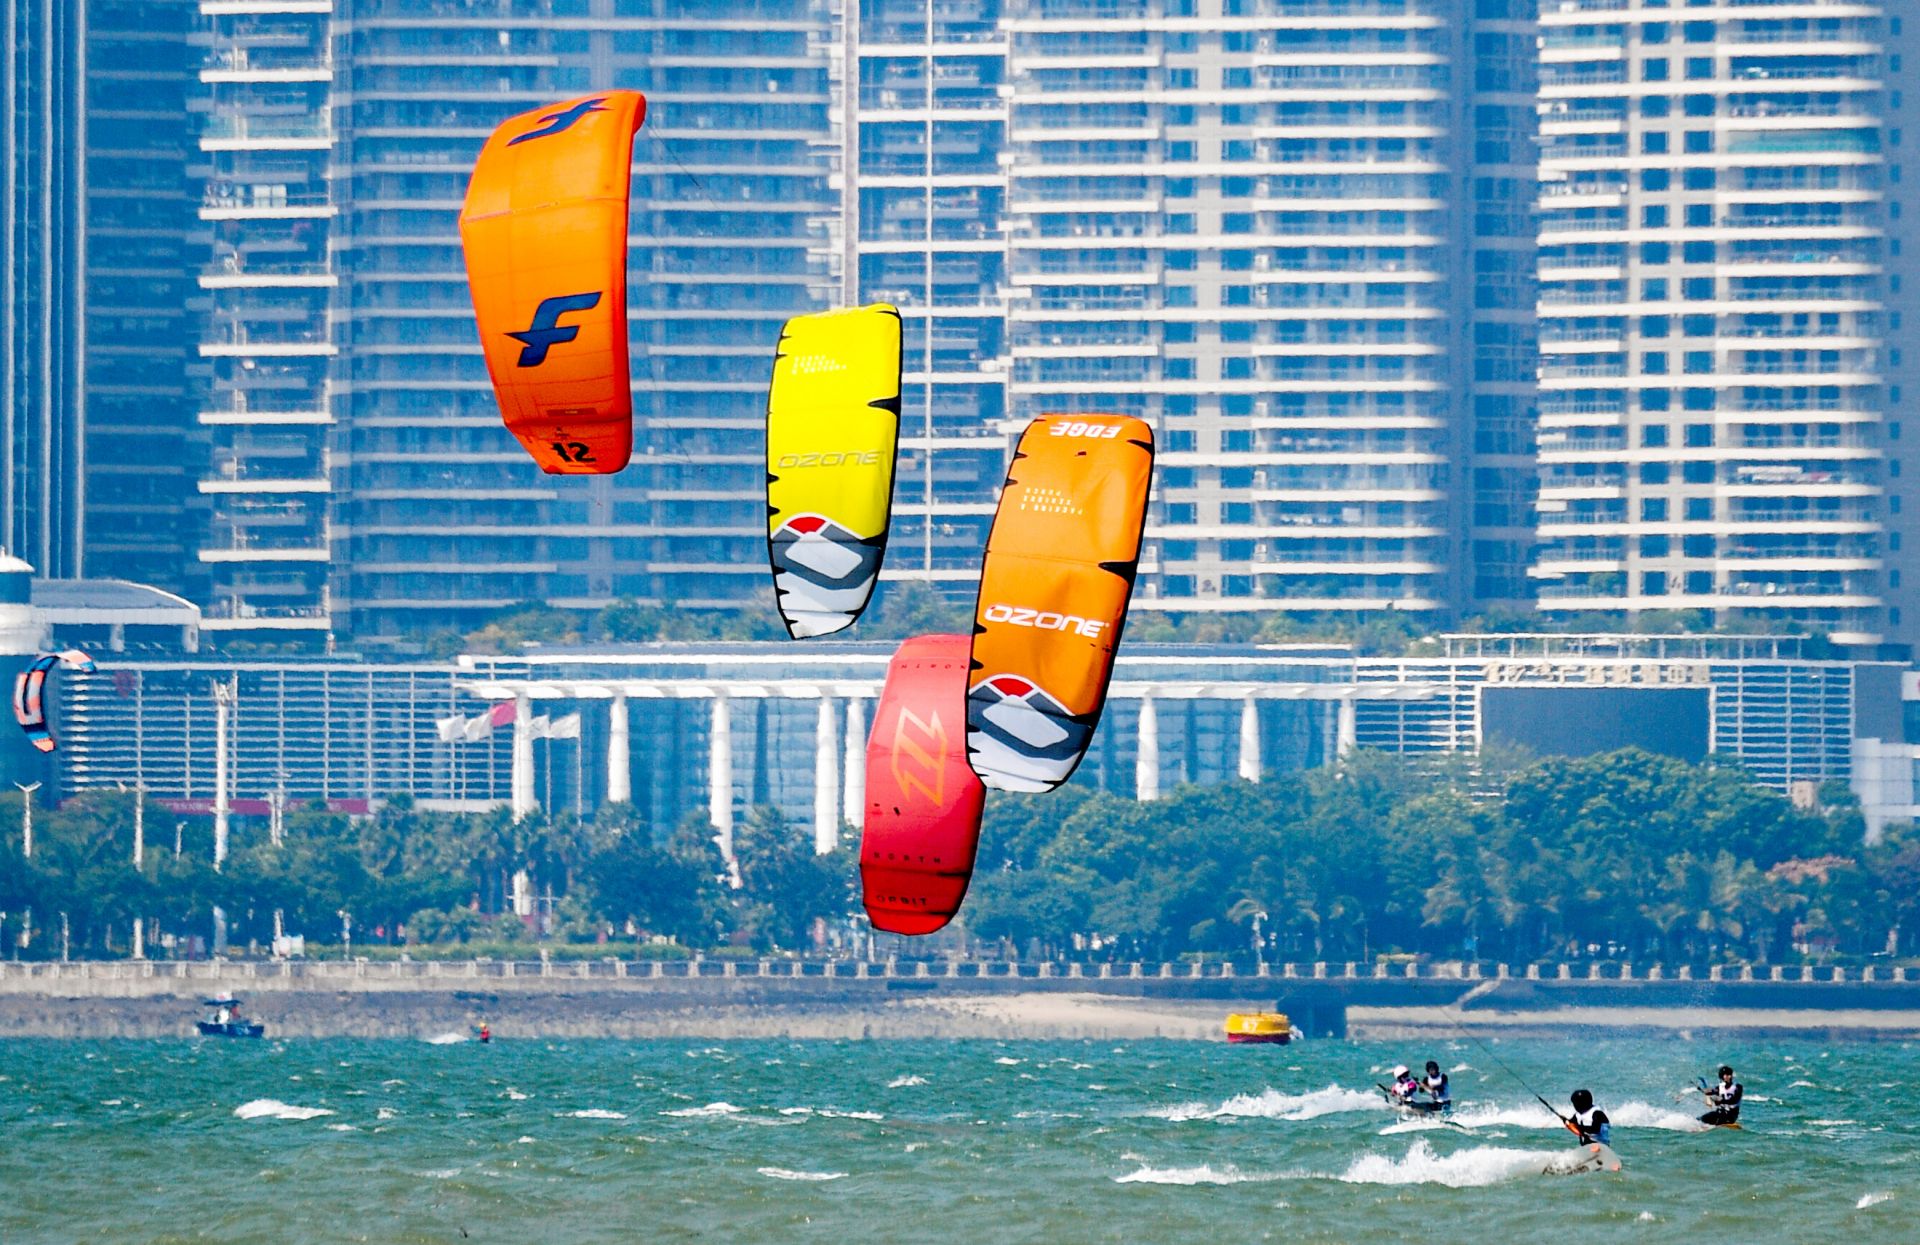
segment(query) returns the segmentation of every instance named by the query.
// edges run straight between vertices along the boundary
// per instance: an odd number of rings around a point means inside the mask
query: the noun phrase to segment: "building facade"
[[[1605,0],[1573,0],[1541,10],[1540,455],[1540,607],[1548,612],[1706,610],[1729,620],[1757,613],[1815,632],[1865,642],[1886,634],[1886,473],[1881,453],[1888,348],[1888,186],[1884,147],[1888,18],[1879,3],[1816,5],[1767,0],[1703,12]]]
[[[1913,355],[1898,342],[1915,293],[1902,171],[1914,34],[1885,0],[1674,7],[1638,0],[1170,0],[1130,7],[1094,0],[504,0],[18,0],[7,8],[6,546],[61,575],[96,569],[189,590],[230,640],[405,651],[528,599],[588,610],[626,596],[664,607],[761,608],[759,420],[778,324],[799,312],[880,299],[900,305],[907,333],[903,433],[888,575],[966,596],[1013,435],[1041,411],[1103,409],[1148,417],[1163,451],[1136,604],[1146,611],[1452,615],[1499,607],[1624,617],[1684,609],[1858,640],[1911,639],[1902,420]],[[615,478],[544,477],[501,430],[473,332],[455,221],[472,158],[499,119],[543,102],[617,85],[646,91],[651,111],[634,152],[630,320],[638,454]]]

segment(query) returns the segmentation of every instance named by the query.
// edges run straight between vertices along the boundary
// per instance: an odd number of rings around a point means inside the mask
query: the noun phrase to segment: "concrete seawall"
[[[580,964],[203,962],[0,965],[0,1037],[190,1036],[201,997],[236,993],[276,1037],[359,1036],[427,1037],[464,1031],[485,1018],[502,1037],[902,1038],[906,1037],[1219,1039],[1227,1011],[1279,1008],[1305,1037],[1384,1037],[1458,1030],[1547,1035],[1594,1029],[1669,1032],[1821,1032],[1860,1037],[1920,1037],[1920,980],[1797,979],[1686,977],[1523,977],[1457,972],[1412,976],[1208,974],[1112,971],[1113,966],[1031,965],[948,975],[941,966],[786,961],[670,968],[599,961]]]

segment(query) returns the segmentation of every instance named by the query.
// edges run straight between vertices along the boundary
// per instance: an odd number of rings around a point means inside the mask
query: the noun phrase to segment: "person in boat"
[[[1451,1108],[1451,1100],[1449,1078],[1440,1068],[1436,1060],[1428,1060],[1425,1066],[1425,1075],[1421,1082],[1421,1087],[1434,1105],[1443,1110]]]
[[[1718,1084],[1702,1088],[1710,1109],[1699,1118],[1703,1123],[1714,1126],[1731,1125],[1738,1121],[1743,1093],[1743,1085],[1734,1079],[1734,1068],[1723,1065],[1718,1069]]]
[[[1570,1100],[1574,1113],[1572,1117],[1565,1121],[1570,1129],[1575,1132],[1581,1144],[1599,1143],[1603,1145],[1610,1145],[1610,1120],[1604,1111],[1596,1107],[1591,1092],[1584,1087],[1571,1092]]]
[[[1396,1103],[1403,1105],[1410,1105],[1419,1091],[1420,1084],[1406,1065],[1396,1065],[1392,1071],[1392,1081],[1390,1092]]]

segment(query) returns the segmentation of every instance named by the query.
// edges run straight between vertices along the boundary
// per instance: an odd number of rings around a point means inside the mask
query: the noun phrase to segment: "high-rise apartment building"
[[[766,596],[760,427],[774,344],[785,318],[830,303],[830,222],[840,210],[830,190],[832,28],[818,0],[621,0],[620,4],[511,0],[484,6],[426,4],[413,0],[334,0],[331,99],[335,140],[332,274],[340,353],[332,377],[332,627],[374,646],[476,623],[519,600],[590,609],[622,596],[695,607],[743,604]],[[650,108],[634,151],[629,300],[636,426],[635,462],[617,477],[544,476],[502,429],[476,339],[456,223],[470,168],[487,135],[504,118],[547,102],[615,87],[643,90]]]
[[[1614,0],[1564,0],[1541,11],[1540,454],[1540,608],[1550,611],[1707,610],[1726,620],[1762,613],[1787,624],[1861,641],[1886,633],[1881,444],[1887,336],[1886,162],[1882,150],[1886,20],[1881,3],[1817,4],[1764,0],[1706,9]]]
[[[1008,41],[999,0],[960,6],[913,0],[868,0],[845,7],[843,39],[854,67],[843,95],[843,158],[846,302],[885,301],[900,307],[903,320],[903,424],[886,576],[945,584],[958,593],[975,578],[1007,452],[1008,312]]]
[[[85,288],[84,185],[85,176],[84,13],[67,0],[19,0],[0,10],[5,25],[0,77],[0,263],[0,548],[30,561],[42,574],[71,574],[77,562],[83,522],[84,456],[82,422],[85,347],[80,292]]]
[[[1450,465],[1459,410],[1449,345],[1459,291],[1452,197],[1459,149],[1449,106],[1461,35],[1445,0],[1319,6],[1272,0],[1186,0],[1147,20],[1094,0],[1026,0],[1009,17],[1012,98],[1008,252],[1017,297],[1010,316],[1010,405],[1017,418],[1052,410],[1111,410],[1148,417],[1159,431],[1161,454],[1141,605],[1172,610],[1443,611],[1450,604]]]
[[[188,41],[198,10],[195,0],[86,0],[85,292],[84,535],[75,569],[91,577],[124,578],[201,596],[206,578],[197,557],[201,540],[197,491],[204,443],[196,427],[205,385],[195,351],[202,296],[197,285],[205,250],[201,180],[188,177],[196,130],[188,110],[202,59]]]
[[[4,7],[4,60],[0,62],[0,287],[0,545],[50,576],[124,576],[181,588],[190,586],[193,470],[187,389],[192,291],[189,251],[192,216],[186,156],[191,130],[185,106],[192,81],[187,40],[193,0],[15,0]]]
[[[204,630],[252,640],[326,636],[336,626],[331,601],[340,567],[329,540],[336,500],[330,472],[330,370],[353,329],[337,330],[333,313],[338,280],[332,232],[340,210],[333,192],[332,5],[326,0],[201,0],[198,44],[205,51],[197,103],[203,111],[195,170],[205,190],[198,213],[209,248],[198,282],[208,301],[198,351],[206,366],[198,419],[206,434],[206,457],[198,488],[208,507],[198,556],[209,575]]]

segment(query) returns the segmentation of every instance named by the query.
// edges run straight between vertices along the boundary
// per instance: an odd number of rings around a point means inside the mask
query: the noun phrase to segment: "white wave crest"
[[[424,1040],[429,1044],[439,1046],[458,1044],[466,1042],[468,1038],[463,1034],[455,1032],[444,1032],[429,1037]]]
[[[1204,1164],[1196,1167],[1168,1168],[1142,1167],[1134,1172],[1113,1178],[1115,1183],[1129,1184],[1134,1183],[1181,1186],[1216,1185],[1229,1185],[1262,1180],[1269,1178],[1241,1172],[1230,1166],[1219,1169]]]
[[[1425,1140],[1416,1140],[1402,1158],[1376,1154],[1360,1155],[1338,1179],[1344,1183],[1390,1185],[1437,1184],[1457,1188],[1484,1187],[1524,1176],[1541,1174],[1550,1165],[1567,1157],[1566,1152],[1492,1147],[1475,1147],[1438,1155]]]
[[[925,1078],[915,1075],[903,1075],[888,1082],[887,1088],[893,1089],[927,1085]]]
[[[237,1107],[233,1113],[238,1118],[248,1120],[256,1119],[305,1120],[334,1115],[334,1110],[322,1108],[294,1106],[275,1099],[256,1099]]]
[[[1537,1103],[1512,1105],[1482,1104],[1455,1109],[1451,1117],[1453,1121],[1469,1128],[1500,1126],[1547,1129],[1564,1128],[1562,1121]],[[1627,1128],[1644,1128],[1683,1132],[1705,1131],[1709,1127],[1690,1114],[1636,1100],[1605,1108],[1614,1125]]]
[[[773,1167],[759,1167],[758,1173],[769,1178],[781,1180],[809,1182],[824,1182],[845,1178],[849,1173],[834,1171],[817,1172],[792,1170]]]
[[[609,1120],[623,1120],[629,1117],[624,1113],[607,1109],[593,1108],[589,1108],[566,1112],[556,1113],[556,1118],[567,1118]]]
[[[723,1101],[709,1104],[705,1106],[676,1109],[661,1112],[663,1116],[686,1118],[702,1118],[732,1115],[740,1113],[745,1109]]]
[[[1893,1194],[1886,1192],[1870,1192],[1860,1198],[1856,1204],[1856,1209],[1866,1209],[1892,1199]]]
[[[1024,1060],[1004,1056],[998,1057],[994,1060],[995,1064],[1006,1066],[1016,1066],[1024,1062]]]
[[[1322,1089],[1296,1095],[1285,1094],[1270,1088],[1258,1094],[1236,1096],[1217,1106],[1200,1103],[1188,1103],[1149,1112],[1153,1116],[1177,1122],[1224,1118],[1260,1118],[1293,1121],[1301,1121],[1344,1112],[1386,1109],[1384,1100],[1375,1093],[1359,1091],[1336,1085],[1330,1085]]]

